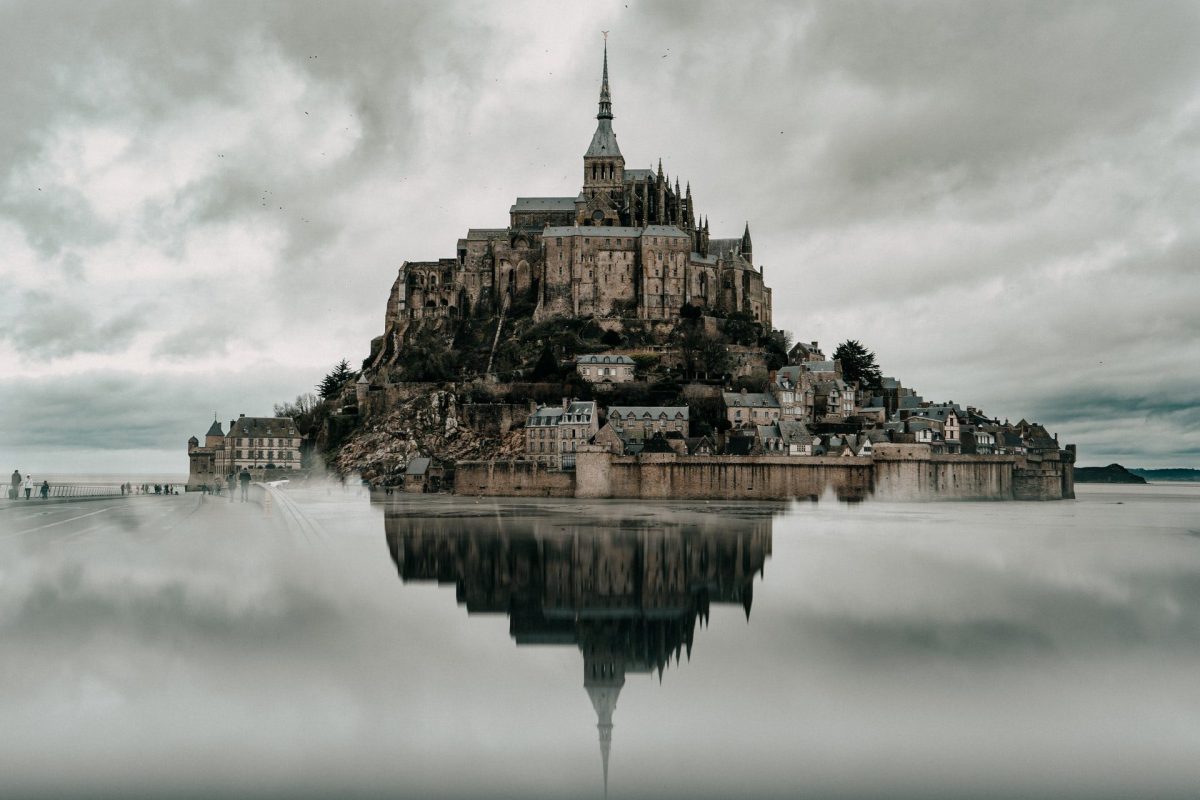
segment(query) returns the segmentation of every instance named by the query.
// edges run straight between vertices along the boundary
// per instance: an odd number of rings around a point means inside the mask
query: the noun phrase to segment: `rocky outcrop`
[[[370,416],[345,438],[328,460],[330,466],[343,474],[357,473],[374,483],[394,483],[411,457],[428,456],[449,465],[461,460],[510,458],[524,450],[521,430],[511,431],[501,437],[477,431],[468,426],[460,413],[460,399],[453,391],[435,390],[396,402],[384,412]]]
[[[1133,484],[1146,484],[1146,479],[1130,472],[1122,466],[1114,463],[1104,467],[1075,467],[1075,481],[1079,483],[1110,483]]]

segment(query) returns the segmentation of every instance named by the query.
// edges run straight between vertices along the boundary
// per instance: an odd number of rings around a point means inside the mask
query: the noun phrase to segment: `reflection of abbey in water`
[[[659,672],[684,652],[690,657],[697,618],[707,622],[710,603],[740,603],[749,618],[754,574],[761,573],[771,550],[771,516],[746,518],[712,515],[691,515],[686,523],[648,519],[581,519],[577,517],[413,517],[405,510],[385,514],[386,538],[401,579],[456,584],[458,602],[465,604],[469,613],[507,613],[516,644],[574,644],[583,652],[584,685],[596,711],[606,788],[613,713],[626,674]]]

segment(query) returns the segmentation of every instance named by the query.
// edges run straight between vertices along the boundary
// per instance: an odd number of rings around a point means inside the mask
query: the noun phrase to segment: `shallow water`
[[[603,795],[606,760],[609,797],[1191,797],[1200,779],[1200,486],[1080,487],[1080,500],[1060,503],[842,504],[639,503],[398,497],[374,503],[355,491],[295,490],[271,510],[195,497],[138,498],[68,523],[25,508],[0,514],[0,795],[550,797]]]

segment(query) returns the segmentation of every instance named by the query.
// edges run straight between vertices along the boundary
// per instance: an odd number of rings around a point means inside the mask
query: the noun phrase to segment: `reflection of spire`
[[[584,685],[597,716],[597,727],[602,764],[605,799],[608,795],[608,777],[613,725],[612,716],[615,710],[620,691],[625,681],[624,665],[613,661],[611,654],[606,658],[592,658],[585,652],[585,676]]]
[[[648,527],[643,521],[623,518],[596,520],[531,519],[497,513],[454,519],[404,513],[389,508],[383,518],[388,546],[402,581],[434,581],[455,584],[459,601],[468,611],[508,613],[511,633],[517,644],[555,644],[579,647],[584,663],[584,687],[595,711],[606,795],[615,707],[627,675],[662,675],[673,657],[677,666],[684,652],[690,660],[697,628],[708,627],[713,604],[741,604],[748,618],[753,596],[753,582],[771,553],[771,520],[731,519],[675,522]]]

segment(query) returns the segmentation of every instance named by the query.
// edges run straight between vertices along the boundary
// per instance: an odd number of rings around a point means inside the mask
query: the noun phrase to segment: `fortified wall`
[[[777,500],[820,497],[831,491],[840,499],[858,500],[868,497],[891,501],[968,500],[1048,500],[1073,499],[1073,450],[1029,456],[933,455],[928,445],[878,445],[873,456],[840,458],[769,456],[733,457],[680,456],[669,452],[620,457],[599,446],[585,445],[577,452],[575,472],[550,470],[531,461],[458,462],[455,493],[467,495],[653,499]]]

